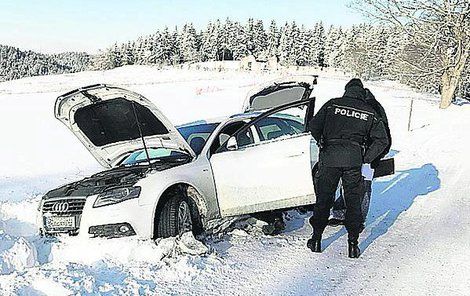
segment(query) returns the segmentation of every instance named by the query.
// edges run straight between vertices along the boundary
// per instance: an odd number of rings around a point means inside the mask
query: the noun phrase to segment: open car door
[[[275,108],[287,104],[304,100],[309,99],[312,93],[314,87],[317,83],[317,75],[305,75],[303,76],[291,76],[282,78],[266,83],[257,86],[248,93],[243,106],[243,112],[247,113],[248,112],[263,111]]]
[[[210,161],[212,167],[220,210],[222,216],[229,216],[308,205],[315,202],[312,174],[312,159],[316,160],[318,151],[313,138],[305,129],[304,116],[298,114],[300,110],[307,112],[309,106],[313,105],[315,99],[307,99],[280,106],[262,114],[254,119],[242,128],[219,148],[217,152],[211,156]],[[245,141],[241,143],[240,139],[246,139],[246,133],[257,132],[257,137],[250,137],[255,140],[251,143]]]

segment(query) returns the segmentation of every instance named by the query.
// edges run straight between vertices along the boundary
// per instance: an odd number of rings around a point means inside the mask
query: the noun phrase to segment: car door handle
[[[292,157],[298,157],[303,155],[304,153],[305,152],[301,152],[299,153],[295,153],[287,155],[287,157],[291,158]]]

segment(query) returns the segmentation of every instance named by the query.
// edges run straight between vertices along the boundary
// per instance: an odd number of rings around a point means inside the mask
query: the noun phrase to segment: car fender
[[[208,220],[219,217],[220,213],[213,186],[212,175],[210,175],[211,182],[207,182],[207,179],[201,178],[190,166],[188,164],[162,171],[149,173],[146,178],[140,180],[134,185],[142,188],[139,200],[139,205],[144,206],[152,206],[154,212],[152,217],[155,217],[155,211],[164,193],[173,186],[180,184],[188,187],[188,195],[196,204],[204,224]]]

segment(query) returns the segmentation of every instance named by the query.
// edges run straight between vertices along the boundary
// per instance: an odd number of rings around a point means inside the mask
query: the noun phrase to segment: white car
[[[106,170],[84,179],[50,191],[42,199],[39,209],[38,222],[43,234],[67,233],[73,235],[109,238],[136,235],[142,238],[171,237],[191,230],[196,233],[203,231],[214,219],[273,210],[293,208],[313,204],[315,199],[312,177],[312,168],[317,159],[317,146],[310,134],[305,131],[305,118],[313,114],[315,98],[310,98],[316,80],[315,76],[289,81],[269,83],[248,96],[242,113],[220,120],[195,122],[176,127],[148,100],[139,94],[117,87],[105,85],[94,85],[75,90],[58,97],[55,106],[55,116],[72,131]]]

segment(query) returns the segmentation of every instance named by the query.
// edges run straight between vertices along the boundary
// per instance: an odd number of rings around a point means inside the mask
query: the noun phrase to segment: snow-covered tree
[[[325,67],[325,44],[326,40],[324,27],[322,22],[320,22],[315,24],[313,32],[311,36],[310,59],[313,64],[321,67]]]
[[[311,31],[306,29],[304,25],[302,25],[298,33],[299,34],[297,38],[293,36],[295,39],[294,45],[295,43],[294,50],[295,64],[299,66],[306,66],[310,64],[309,55],[311,48],[311,37],[312,33]]]
[[[342,60],[344,47],[343,42],[344,44],[344,35],[341,27],[337,27],[331,26],[328,31],[325,41],[325,51],[324,62],[325,66],[330,67],[340,68],[342,64]]]
[[[245,29],[239,22],[231,22],[227,21],[226,29],[226,33],[228,38],[227,42],[230,50],[232,54],[232,59],[238,60],[248,55],[247,36]]]
[[[85,53],[73,52],[69,52],[65,53],[48,55],[30,51],[24,51],[11,46],[0,45],[0,81],[3,81],[22,78],[22,77],[53,74],[70,73],[87,70],[90,69],[91,64],[91,60],[89,55]]]
[[[218,46],[220,27],[218,26],[219,22],[209,22],[206,29],[202,32],[201,49],[202,61],[213,61],[217,59]]]
[[[20,78],[25,76],[75,72],[90,69],[101,70],[133,64],[171,65],[185,62],[231,60],[239,60],[251,53],[260,60],[274,56],[278,56],[281,65],[332,67],[353,73],[367,79],[396,79],[409,85],[427,91],[443,91],[443,108],[448,102],[449,94],[452,90],[459,95],[469,94],[470,69],[468,53],[470,48],[468,22],[470,7],[463,2],[456,0],[439,1],[435,0],[418,0],[416,7],[408,6],[402,9],[401,4],[415,2],[410,0],[375,0],[367,2],[366,7],[389,9],[394,16],[402,16],[397,20],[389,20],[388,16],[371,9],[375,16],[381,16],[388,21],[382,24],[358,24],[346,29],[330,25],[326,33],[321,21],[310,27],[291,22],[279,27],[273,20],[266,31],[261,20],[249,19],[245,24],[227,19],[223,23],[218,20],[210,22],[202,31],[197,31],[191,23],[185,24],[180,30],[164,28],[153,33],[121,44],[115,44],[91,56],[83,53],[69,53],[54,55],[46,55],[0,45],[0,80],[6,80]],[[396,6],[379,6],[391,3]],[[419,13],[414,17],[410,17],[413,12]]]
[[[252,36],[253,50],[253,54],[258,58],[266,58],[267,56],[267,37],[262,20],[257,20],[254,24],[251,32]]]
[[[126,43],[125,43],[121,46],[122,58],[122,64],[125,65],[133,65],[135,61],[134,53],[133,51],[133,47],[134,43],[128,42]]]
[[[268,57],[278,56],[279,38],[279,31],[276,22],[272,19],[269,29],[267,33],[267,36],[266,49]]]
[[[114,68],[115,64],[112,51],[109,48],[104,50],[100,50],[97,55],[95,55],[92,59],[92,69],[95,70],[106,70]]]
[[[183,62],[193,62],[198,60],[198,48],[197,33],[192,23],[184,24],[180,38],[180,44],[181,54]]]
[[[279,51],[279,57],[281,64],[285,65],[289,65],[293,64],[291,58],[294,54],[292,35],[293,28],[292,27],[289,23],[287,23],[281,28],[280,32]]]
[[[413,74],[417,77],[438,77],[440,81],[441,102],[440,107],[445,109],[450,105],[468,62],[470,54],[470,1],[456,0],[421,0],[417,1],[407,0],[376,0],[364,1],[356,0],[356,7],[367,15],[399,29],[402,33],[407,35],[414,42],[409,44],[412,51],[420,52],[422,56],[405,60],[409,65],[407,74]]]

